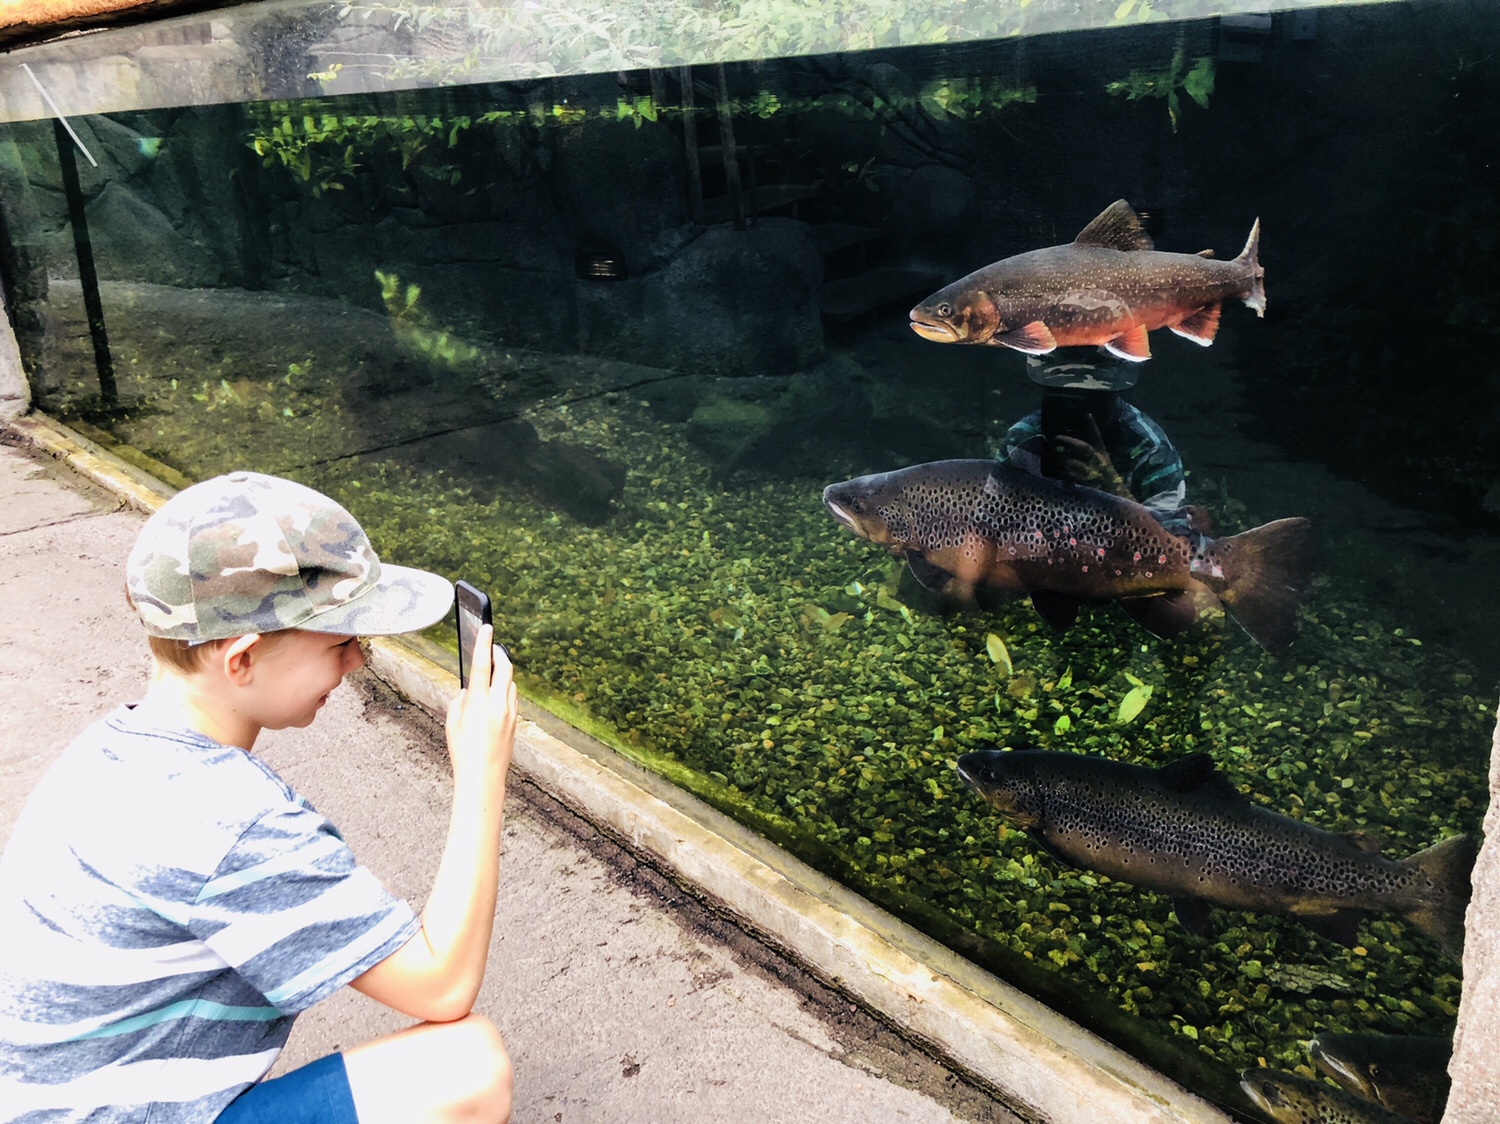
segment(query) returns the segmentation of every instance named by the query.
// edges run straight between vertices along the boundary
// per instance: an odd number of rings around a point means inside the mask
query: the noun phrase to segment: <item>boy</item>
[[[75,738],[30,796],[0,863],[0,1119],[24,1121],[287,1122],[505,1121],[510,1114],[511,1067],[496,1028],[472,1011],[485,967],[496,900],[503,797],[514,737],[516,697],[509,661],[485,627],[476,640],[470,685],[450,706],[445,730],[455,779],[451,819],[441,865],[420,918],[356,862],[335,829],[250,752],[261,730],[308,726],[343,677],[365,663],[357,637],[414,631],[437,623],[452,605],[452,585],[437,575],[380,563],[355,519],[330,498],[288,480],[237,472],[184,489],[146,522],[127,561],[127,593],[149,636],[156,667],[143,700],[119,708]],[[299,1012],[346,984],[422,1023],[262,1083]]]

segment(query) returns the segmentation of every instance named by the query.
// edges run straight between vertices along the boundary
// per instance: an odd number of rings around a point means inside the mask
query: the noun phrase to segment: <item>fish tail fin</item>
[[[1246,266],[1249,270],[1251,281],[1249,292],[1243,299],[1245,304],[1255,310],[1258,316],[1264,317],[1266,306],[1266,297],[1264,285],[1264,268],[1259,264],[1258,255],[1260,232],[1260,221],[1258,217],[1254,222],[1245,246],[1240,255],[1235,259],[1235,263]]]
[[[1289,644],[1296,632],[1295,612],[1307,587],[1311,569],[1311,521],[1302,517],[1280,519],[1213,543],[1209,552],[1218,572],[1207,571],[1196,574],[1218,595],[1226,610],[1259,645],[1276,654]]]
[[[1417,870],[1433,883],[1436,889],[1430,901],[1407,912],[1404,916],[1416,929],[1436,942],[1456,961],[1461,961],[1465,931],[1465,914],[1471,891],[1471,874],[1478,852],[1478,840],[1473,834],[1461,834],[1446,839],[1402,861],[1401,865]]]

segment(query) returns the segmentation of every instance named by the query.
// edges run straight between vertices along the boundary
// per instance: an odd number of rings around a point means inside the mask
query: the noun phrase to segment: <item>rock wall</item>
[[[1466,919],[1466,938],[1463,965],[1463,991],[1449,1072],[1453,1083],[1442,1124],[1493,1124],[1500,1116],[1500,722],[1497,722],[1491,753],[1490,776],[1490,802],[1484,823],[1485,840],[1473,873],[1473,895]]]

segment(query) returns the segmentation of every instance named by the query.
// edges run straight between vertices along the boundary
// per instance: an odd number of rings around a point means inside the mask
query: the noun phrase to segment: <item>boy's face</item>
[[[250,648],[255,671],[245,709],[254,708],[253,718],[260,727],[273,730],[310,725],[329,696],[346,675],[364,666],[365,660],[358,638],[297,630],[286,634],[262,653]]]

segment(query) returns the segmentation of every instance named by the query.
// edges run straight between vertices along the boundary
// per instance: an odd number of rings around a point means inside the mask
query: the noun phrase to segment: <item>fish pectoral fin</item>
[[[1029,590],[1029,594],[1033,607],[1048,625],[1058,632],[1065,631],[1076,619],[1081,603],[1075,598],[1045,590]]]
[[[1345,947],[1354,947],[1359,943],[1358,927],[1365,915],[1361,910],[1339,910],[1331,913],[1320,915],[1297,915],[1294,911],[1294,916],[1313,932]]]
[[[1099,246],[1123,251],[1144,250],[1154,250],[1154,243],[1143,227],[1137,214],[1125,199],[1118,199],[1086,226],[1075,239],[1075,244]]]
[[[993,335],[989,341],[992,344],[1013,349],[1026,354],[1038,355],[1047,354],[1055,350],[1058,345],[1051,331],[1044,322],[1037,320],[1018,328]]]
[[[1124,599],[1119,602],[1125,612],[1138,624],[1147,631],[1161,639],[1172,639],[1188,630],[1198,620],[1198,610],[1195,598],[1186,590],[1175,590],[1158,596]]]
[[[954,577],[952,573],[933,564],[923,555],[914,551],[909,551],[906,556],[907,563],[914,577],[925,587],[934,591],[942,591]]]
[[[1172,332],[1202,346],[1208,346],[1212,344],[1219,326],[1222,303],[1214,303],[1200,309],[1177,324],[1169,326]]]
[[[1143,362],[1151,357],[1147,330],[1143,324],[1104,344],[1105,350],[1119,358],[1134,362]]]
[[[1189,933],[1206,939],[1211,938],[1214,932],[1210,914],[1210,906],[1198,898],[1174,897],[1172,901],[1173,909],[1181,926]]]
[[[1047,838],[1044,832],[1037,828],[1027,828],[1027,835],[1033,843],[1049,857],[1063,866],[1076,869],[1078,865],[1065,854]]]

